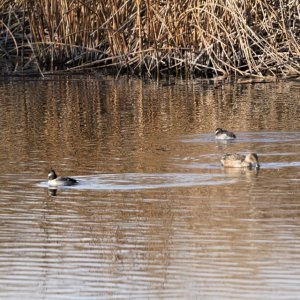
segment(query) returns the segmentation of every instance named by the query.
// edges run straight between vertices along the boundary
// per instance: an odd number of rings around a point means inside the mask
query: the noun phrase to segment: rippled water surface
[[[11,79],[0,82],[1,143],[0,148],[0,299],[238,299],[299,299],[300,291],[300,81],[232,85],[220,82],[176,81],[171,85],[124,78],[117,79],[99,76],[37,79]],[[262,167],[258,170],[223,169],[220,164],[221,155],[230,152],[246,153],[251,151],[258,154]],[[47,175],[51,166],[58,174],[71,176],[79,180],[78,186],[48,190]],[[213,134],[217,126],[233,130],[237,136],[236,141],[215,141]]]

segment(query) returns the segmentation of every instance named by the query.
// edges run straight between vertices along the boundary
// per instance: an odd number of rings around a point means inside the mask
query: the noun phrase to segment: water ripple
[[[225,177],[224,174],[196,173],[155,173],[151,174],[139,173],[124,173],[120,174],[103,174],[88,176],[78,176],[73,178],[78,179],[79,183],[78,185],[70,187],[62,187],[70,189],[91,190],[134,190],[167,188],[182,187],[187,187],[209,185],[216,185],[233,183],[233,180]],[[37,184],[40,187],[48,187],[48,182],[42,182]]]
[[[182,137],[181,142],[190,143],[210,143],[215,142],[213,143],[228,144],[237,142],[248,143],[277,143],[300,142],[300,132],[235,132],[238,137],[234,140],[216,140],[213,133],[196,134]]]

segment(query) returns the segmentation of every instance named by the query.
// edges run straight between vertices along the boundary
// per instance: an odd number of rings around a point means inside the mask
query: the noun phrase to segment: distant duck
[[[253,167],[258,168],[260,167],[257,154],[255,153],[251,153],[244,155],[235,153],[233,154],[226,154],[222,157],[221,162],[224,167],[239,168],[251,168]]]
[[[49,186],[55,187],[62,186],[70,186],[78,184],[78,181],[72,178],[68,177],[58,177],[54,170],[52,168],[48,175],[48,182]]]
[[[225,140],[231,140],[236,138],[236,136],[233,132],[229,131],[226,130],[221,128],[217,128],[215,131],[215,135],[216,139]]]

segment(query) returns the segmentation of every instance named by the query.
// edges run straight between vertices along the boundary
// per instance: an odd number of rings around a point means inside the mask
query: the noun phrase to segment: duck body
[[[53,169],[49,172],[48,177],[48,182],[49,186],[53,187],[66,186],[70,186],[78,184],[78,181],[72,178],[68,177],[63,177],[57,176],[54,170]]]
[[[221,164],[225,167],[236,168],[251,168],[253,167],[258,168],[260,167],[257,154],[255,153],[250,153],[245,155],[236,153],[232,154],[227,153],[223,156],[221,160]]]
[[[236,138],[236,136],[233,132],[229,131],[226,130],[221,128],[217,128],[215,131],[215,137],[216,139],[225,140],[232,140]]]

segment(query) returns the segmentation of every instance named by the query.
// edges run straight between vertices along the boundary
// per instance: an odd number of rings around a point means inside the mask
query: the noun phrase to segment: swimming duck
[[[260,167],[257,154],[255,153],[251,153],[244,155],[235,153],[233,154],[229,154],[227,153],[222,157],[221,162],[224,167],[241,168],[245,167],[249,168],[256,167],[254,168],[258,168]]]
[[[78,184],[78,181],[72,178],[68,177],[58,177],[54,170],[52,168],[48,175],[48,182],[49,186],[55,187],[60,186],[70,186]]]
[[[221,140],[228,139],[235,139],[236,137],[236,135],[234,133],[221,128],[217,128],[215,131],[215,135],[216,139],[223,139]]]

